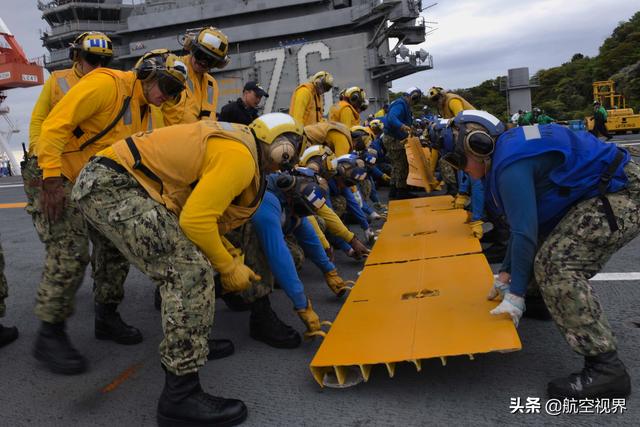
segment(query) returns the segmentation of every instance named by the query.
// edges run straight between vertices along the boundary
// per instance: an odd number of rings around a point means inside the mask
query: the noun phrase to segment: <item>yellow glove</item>
[[[337,270],[335,269],[324,274],[325,278],[327,284],[333,293],[338,297],[343,296],[346,291],[352,289],[351,285],[355,283],[351,281],[345,282],[338,274]]]
[[[466,205],[470,203],[470,198],[468,195],[459,193],[461,194],[456,195],[454,200],[453,202],[454,208],[459,209],[464,209]]]
[[[219,271],[222,286],[225,293],[232,292],[240,292],[246,290],[250,285],[252,281],[257,281],[261,280],[261,276],[258,275],[245,265],[240,257],[234,257],[232,262],[229,267]]]
[[[382,175],[381,178],[383,181],[383,182],[387,183],[390,182],[391,178],[390,176],[385,173],[385,174]]]
[[[429,182],[430,191],[438,191],[442,190],[443,186],[443,182],[436,179],[435,181]]]
[[[315,312],[312,307],[310,300],[308,298],[307,303],[307,307],[304,309],[300,309],[296,310],[296,311],[300,318],[307,328],[307,332],[304,333],[304,339],[310,339],[316,336],[326,337],[326,332],[321,330],[321,326],[331,326],[331,322],[327,321],[320,321],[319,316]]]
[[[476,221],[473,221],[469,223],[472,233],[473,237],[479,239],[483,237],[483,226],[484,222],[480,220]]]

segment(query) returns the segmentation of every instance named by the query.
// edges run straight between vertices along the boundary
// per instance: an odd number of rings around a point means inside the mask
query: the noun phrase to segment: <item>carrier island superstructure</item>
[[[113,39],[116,58],[112,66],[123,69],[131,68],[142,54],[151,49],[166,48],[179,53],[183,50],[180,37],[186,30],[209,26],[219,27],[229,38],[231,63],[224,69],[213,73],[219,84],[219,107],[240,96],[245,81],[258,80],[270,95],[265,101],[264,112],[288,110],[291,95],[296,86],[316,71],[327,70],[335,76],[335,89],[324,96],[326,109],[337,100],[338,92],[345,87],[360,86],[366,90],[371,106],[365,114],[374,112],[387,101],[387,93],[392,81],[419,71],[432,68],[432,57],[425,51],[406,48],[425,41],[425,22],[420,13],[423,7],[421,0],[148,0],[144,1],[120,0],[39,0],[38,5],[48,26],[42,33],[42,40],[49,53],[45,66],[50,70],[69,67],[68,45],[79,33],[92,30],[105,32]]]

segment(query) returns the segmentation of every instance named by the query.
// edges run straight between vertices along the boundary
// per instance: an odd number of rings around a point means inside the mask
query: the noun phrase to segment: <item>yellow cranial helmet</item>
[[[383,131],[384,129],[384,125],[382,121],[378,119],[375,119],[370,122],[369,121],[369,126],[374,132],[375,133],[379,133]]]
[[[329,147],[322,145],[313,145],[304,150],[299,161],[299,166],[308,167],[314,170],[318,173],[321,173],[327,175],[335,174],[335,167],[332,161],[337,157]]]
[[[303,146],[303,129],[302,125],[295,121],[290,115],[282,113],[270,113],[261,116],[254,120],[249,126],[257,140],[267,147],[265,151],[267,157],[267,161],[277,164],[280,168],[289,169],[293,167],[297,162]]]
[[[362,151],[368,147],[372,141],[371,135],[366,127],[360,126],[353,126],[350,130],[352,140],[354,148],[358,151]]]
[[[111,39],[102,32],[84,32],[74,39],[70,46],[69,57],[74,62],[83,59],[93,66],[105,66],[109,63],[113,56],[113,48]]]
[[[147,82],[157,80],[160,90],[165,94],[171,97],[177,97],[184,90],[187,77],[187,66],[180,58],[165,49],[156,49],[146,53],[139,59],[134,68],[137,78],[143,82]]]
[[[228,50],[229,43],[226,35],[218,29],[213,27],[209,27],[200,30],[197,34],[187,34],[185,41],[184,48],[192,53],[197,62],[198,62],[206,68],[223,68],[229,63]]]
[[[429,90],[428,95],[428,99],[432,100],[433,99],[440,95],[444,92],[444,89],[441,87],[431,87]]]
[[[329,90],[333,87],[334,81],[333,76],[329,72],[325,71],[319,71],[310,77],[309,81],[315,84],[319,84],[325,92]]]
[[[349,88],[345,90],[344,96],[347,101],[351,104],[357,107],[360,107],[366,98],[366,94],[364,90],[357,86]]]

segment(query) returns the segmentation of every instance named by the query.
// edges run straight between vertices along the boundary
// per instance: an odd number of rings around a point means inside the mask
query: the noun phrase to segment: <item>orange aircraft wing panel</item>
[[[366,267],[310,365],[314,377],[321,385],[325,373],[335,371],[338,378],[345,376],[345,370],[352,366],[359,367],[366,380],[374,364],[384,364],[392,377],[396,362],[411,362],[420,370],[422,359],[439,358],[446,364],[446,357],[500,351],[515,351],[522,347],[512,321],[507,317],[493,317],[488,312],[498,304],[485,300],[492,281],[491,271],[482,255],[468,255],[459,257],[425,260],[400,264],[389,264]]]

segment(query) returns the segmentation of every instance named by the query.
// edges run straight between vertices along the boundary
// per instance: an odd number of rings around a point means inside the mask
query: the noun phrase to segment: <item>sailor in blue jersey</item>
[[[491,313],[496,315],[509,314],[517,326],[525,308],[524,297],[530,280],[535,279],[553,319],[573,350],[585,357],[585,365],[581,372],[551,381],[547,386],[550,397],[592,398],[601,397],[626,397],[630,392],[630,377],[618,356],[615,338],[600,304],[592,291],[589,281],[604,265],[612,255],[640,233],[640,169],[630,158],[629,153],[613,144],[605,144],[586,132],[574,132],[556,124],[519,127],[504,133],[504,126],[498,119],[483,111],[467,110],[458,114],[452,123],[454,151],[445,156],[445,161],[476,179],[486,177],[486,207],[505,217],[512,231],[506,257],[488,297],[492,299],[502,296],[502,301]]]

